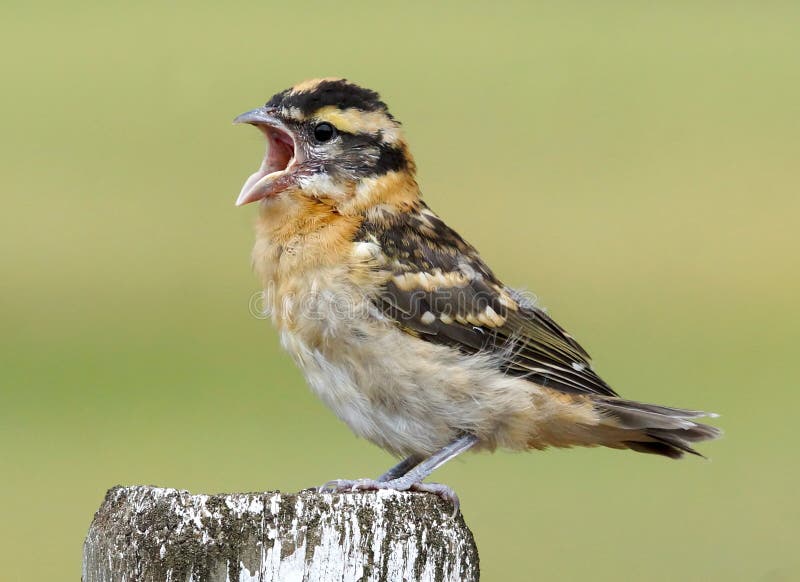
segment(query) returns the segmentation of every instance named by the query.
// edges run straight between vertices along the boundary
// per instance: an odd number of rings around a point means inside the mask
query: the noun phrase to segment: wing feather
[[[500,370],[548,387],[571,393],[590,393],[616,397],[615,392],[592,370],[588,353],[549,316],[518,292],[503,285],[494,275],[475,250],[422,203],[417,209],[363,222],[356,242],[368,240],[377,244],[382,254],[381,267],[386,280],[375,302],[402,329],[425,341],[452,346],[467,354],[490,353],[495,356]]]

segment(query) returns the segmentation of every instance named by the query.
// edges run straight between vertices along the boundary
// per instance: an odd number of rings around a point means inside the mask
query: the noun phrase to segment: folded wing
[[[452,346],[467,354],[492,353],[500,370],[543,386],[567,392],[616,396],[615,392],[591,369],[589,355],[579,344],[545,313],[521,294],[503,285],[494,275],[475,250],[425,206],[421,205],[415,211],[387,216],[363,223],[357,241],[374,244],[381,254],[379,262],[386,280],[375,300],[383,312],[403,330],[425,341]]]

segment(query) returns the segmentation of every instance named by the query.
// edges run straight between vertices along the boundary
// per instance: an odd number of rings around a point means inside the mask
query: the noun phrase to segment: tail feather
[[[717,417],[713,413],[641,403],[617,398],[598,398],[595,402],[596,409],[608,424],[622,430],[622,438],[611,446],[622,446],[638,452],[657,454],[673,458],[680,458],[686,453],[702,456],[690,444],[716,438],[721,435],[721,429],[691,420],[701,417]]]

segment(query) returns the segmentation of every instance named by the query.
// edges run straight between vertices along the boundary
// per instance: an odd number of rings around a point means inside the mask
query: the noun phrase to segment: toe
[[[351,487],[351,491],[356,491],[375,490],[384,489],[383,484],[373,479],[368,479],[360,479],[353,481]]]
[[[326,482],[318,488],[318,492],[325,492],[329,493],[338,492],[346,490],[355,482],[353,481],[341,479],[335,479]]]
[[[386,488],[384,484],[372,479],[363,478],[354,480],[338,479],[329,481],[318,488],[318,492],[337,493],[370,490],[376,490]]]

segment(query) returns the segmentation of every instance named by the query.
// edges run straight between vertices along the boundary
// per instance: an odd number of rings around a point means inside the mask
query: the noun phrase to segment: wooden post
[[[94,517],[84,545],[82,582],[209,582],[416,581],[473,581],[479,578],[479,559],[473,537],[460,514],[452,518],[452,507],[434,495],[384,491],[335,494],[306,491],[291,495],[278,492],[195,495],[181,490],[138,486],[112,488]]]

